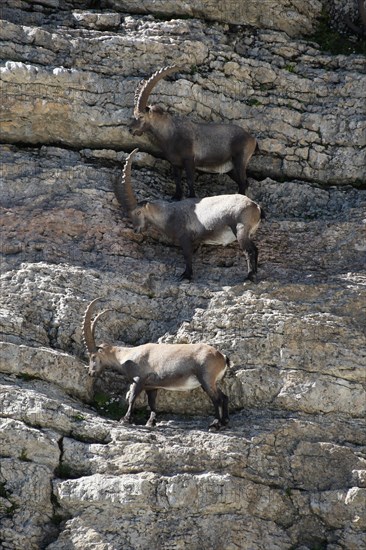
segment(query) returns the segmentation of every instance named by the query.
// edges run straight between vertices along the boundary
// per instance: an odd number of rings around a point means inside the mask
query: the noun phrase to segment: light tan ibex
[[[135,231],[139,232],[150,224],[160,231],[174,243],[182,248],[186,266],[180,278],[190,280],[192,276],[192,259],[194,248],[200,243],[225,245],[237,240],[247,258],[248,270],[247,278],[255,282],[257,270],[258,249],[251,239],[265,214],[259,205],[244,195],[236,194],[214,196],[201,199],[190,198],[177,202],[172,202],[157,200],[138,205],[131,184],[131,165],[133,156],[139,149],[135,149],[127,158],[123,171],[121,180],[115,180],[114,190],[120,204],[131,218]]]
[[[150,132],[157,142],[167,160],[172,164],[176,188],[174,199],[178,200],[182,199],[181,169],[185,169],[189,191],[189,197],[195,197],[194,184],[194,173],[195,169],[211,173],[228,173],[237,184],[239,193],[245,194],[247,186],[246,168],[257,146],[257,140],[238,125],[221,123],[195,123],[184,117],[172,116],[157,105],[147,106],[148,98],[156,84],[164,77],[180,69],[176,66],[169,66],[155,72],[150,78],[140,83],[135,92],[134,119],[130,126],[130,132],[134,135],[140,135],[146,132]]]
[[[95,345],[95,329],[97,320],[108,310],[104,310],[93,318],[94,306],[101,298],[97,298],[90,303],[85,312],[83,324],[83,336],[89,355],[89,374],[94,377],[98,376],[106,367],[110,367],[125,376],[131,384],[128,394],[129,406],[123,422],[131,423],[133,405],[137,397],[142,391],[146,392],[151,413],[146,425],[151,427],[155,424],[156,414],[155,402],[158,389],[163,389],[177,391],[187,391],[201,386],[210,398],[215,408],[215,420],[210,424],[209,429],[218,429],[228,423],[228,397],[217,387],[217,382],[222,379],[229,364],[229,359],[213,347],[204,343],[196,344],[162,344],[150,343],[130,348],[105,344]]]

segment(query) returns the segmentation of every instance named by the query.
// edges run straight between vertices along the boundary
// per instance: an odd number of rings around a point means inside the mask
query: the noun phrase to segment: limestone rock
[[[3,549],[60,550],[174,548],[280,550],[322,548],[333,550],[357,550],[365,545],[366,440],[364,431],[366,346],[365,331],[366,174],[365,169],[365,58],[361,55],[331,56],[303,37],[315,27],[323,2],[274,1],[237,3],[104,0],[101,4],[64,0],[41,0],[36,3],[4,0],[1,13],[2,49],[1,225],[0,390],[0,538]],[[133,139],[128,130],[136,84],[160,67],[175,63],[182,69],[159,84],[150,99],[172,112],[198,120],[223,120],[241,124],[258,137],[259,149],[250,161],[248,194],[262,206],[267,215],[254,238],[259,248],[259,283],[246,282],[246,261],[236,243],[226,247],[201,246],[194,254],[194,278],[190,284],[177,281],[184,267],[182,252],[155,231],[136,235],[113,195],[113,184],[129,151],[139,146],[131,177],[138,200],[169,199],[174,190],[171,168],[148,137]],[[139,398],[131,427],[119,422],[125,411],[127,380],[108,369],[98,381],[89,379],[81,324],[87,303],[99,296],[101,305],[112,309],[96,326],[96,340],[133,346],[148,342],[209,342],[229,356],[232,364],[221,386],[230,399],[231,426],[216,433],[206,431],[214,410],[204,392],[158,392],[158,421],[155,430],[145,428],[145,395]],[[199,196],[236,193],[236,184],[225,175],[199,175],[195,186]]]
[[[173,81],[161,81],[151,97],[179,114],[200,120],[231,121],[243,126],[258,138],[259,150],[250,163],[250,169],[256,177],[295,178],[334,184],[364,184],[366,180],[365,157],[365,110],[366,66],[364,57],[359,55],[331,57],[320,53],[309,43],[295,41],[278,32],[260,31],[254,35],[249,29],[230,34],[219,24],[212,29],[199,20],[165,22],[142,16],[124,20],[121,30],[113,30],[100,37],[100,31],[57,28],[49,23],[42,27],[25,27],[9,21],[3,21],[4,55],[12,59],[0,66],[4,92],[2,111],[2,133],[6,142],[57,145],[73,147],[131,149],[137,145],[146,151],[157,153],[158,149],[148,138],[132,138],[127,129],[131,117],[134,91],[141,78],[145,78],[161,66],[175,64],[182,68]]]
[[[258,28],[267,28],[285,31],[289,36],[306,34],[312,30],[317,18],[320,14],[321,4],[320,0],[312,0],[305,4],[300,2],[281,0],[275,3],[270,0],[264,0],[259,8],[258,3],[253,0],[244,3],[239,3],[232,0],[224,0],[218,4],[212,1],[206,2],[201,0],[193,2],[185,1],[178,5],[170,0],[161,0],[157,1],[143,0],[143,2],[119,0],[108,0],[107,5],[118,10],[127,11],[134,13],[150,13],[167,17],[178,16],[203,18],[213,21],[217,21],[239,25],[248,25]]]
[[[1,467],[0,480],[2,491],[0,506],[1,515],[0,532],[1,539],[5,548],[25,548],[36,549],[42,543],[53,539],[58,532],[51,520],[54,515],[51,495],[52,495],[51,481],[53,477],[53,471],[41,464],[25,462],[21,460],[2,458],[0,462]]]

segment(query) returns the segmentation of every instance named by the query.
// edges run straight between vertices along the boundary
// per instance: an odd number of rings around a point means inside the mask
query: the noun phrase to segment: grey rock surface
[[[231,32],[222,25],[208,25],[198,19],[163,21],[153,19],[149,16],[127,16],[118,28],[104,33],[90,28],[66,28],[48,24],[41,27],[27,27],[8,21],[2,22],[4,56],[6,60],[0,68],[3,85],[2,132],[5,142],[58,145],[72,147],[131,149],[136,146],[156,154],[157,148],[145,138],[132,138],[128,131],[128,124],[132,114],[133,92],[139,80],[164,65],[177,64],[183,69],[173,80],[161,82],[152,98],[181,115],[190,115],[193,119],[235,121],[258,137],[259,151],[249,163],[255,177],[296,178],[325,184],[362,184],[365,180],[366,113],[364,91],[366,87],[366,61],[362,55],[332,56],[320,54],[313,43],[291,39],[282,32],[246,29]]]
[[[334,56],[323,53],[304,37],[314,29],[323,3],[286,1],[248,2],[246,11],[236,2],[215,3],[127,2],[112,0],[94,6],[63,0],[43,0],[32,6],[19,0],[5,3],[2,12],[1,210],[0,407],[0,539],[3,549],[97,550],[163,549],[358,550],[366,545],[365,332],[366,274],[365,59],[362,55]],[[201,246],[194,254],[194,279],[190,284],[177,281],[184,266],[182,252],[152,230],[136,236],[111,191],[129,150],[139,146],[131,177],[139,200],[170,198],[174,189],[170,167],[147,136],[138,140],[128,133],[135,85],[158,68],[175,62],[186,68],[161,83],[151,98],[171,111],[198,120],[236,121],[258,137],[260,149],[249,162],[249,195],[263,206],[267,216],[254,238],[259,248],[259,283],[246,282],[246,262],[236,243],[225,247]],[[147,342],[209,342],[231,357],[231,367],[221,386],[230,399],[231,425],[217,434],[206,431],[214,410],[201,389],[189,393],[159,392],[156,429],[144,428],[146,398],[140,397],[132,426],[118,422],[125,409],[126,379],[108,370],[96,383],[88,377],[81,322],[87,304],[98,295],[112,311],[97,325],[97,340],[133,346]],[[236,192],[236,184],[224,175],[200,175],[195,186],[200,196]]]

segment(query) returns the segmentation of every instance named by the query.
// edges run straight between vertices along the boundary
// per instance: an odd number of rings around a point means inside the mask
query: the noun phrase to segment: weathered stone
[[[51,497],[52,493],[51,481],[53,477],[53,471],[46,466],[17,459],[0,458],[0,484],[3,497],[0,506],[1,519],[0,524],[0,536],[4,549],[28,548],[32,550],[36,550],[54,538],[57,534],[57,530],[52,522],[54,511]]]
[[[281,0],[275,3],[270,0],[264,0],[259,8],[258,3],[254,0],[248,0],[245,4],[230,0],[222,0],[219,5],[213,0],[208,1],[182,2],[178,5],[170,0],[146,0],[142,1],[107,0],[107,5],[116,9],[133,13],[151,13],[161,16],[185,16],[202,18],[239,25],[250,25],[258,28],[270,28],[285,31],[290,36],[308,33],[313,29],[316,19],[320,15],[321,5],[320,0],[312,0],[306,4],[296,1]]]
[[[87,371],[83,364],[79,361],[67,354],[47,348],[37,347],[30,347],[4,342],[0,342],[0,359],[3,373],[10,373],[30,378],[34,377],[49,382],[60,385],[65,391],[86,401],[90,400],[92,391],[90,378],[88,378]]]
[[[146,547],[157,544],[164,549],[169,547],[164,535],[163,523],[169,513],[171,522],[177,526],[172,534],[175,546],[181,548],[183,544],[193,547],[203,544],[207,547],[215,545],[230,548],[240,545],[247,536],[255,544],[270,544],[275,548],[289,548],[289,540],[283,530],[270,520],[272,506],[281,511],[283,522],[285,514],[291,511],[291,504],[286,496],[280,495],[278,491],[242,481],[233,480],[229,475],[220,476],[210,473],[190,476],[183,474],[168,477],[144,474],[117,476],[90,476],[86,478],[80,478],[78,486],[72,480],[59,483],[56,488],[59,498],[71,507],[76,506],[79,511],[82,506],[82,512],[80,518],[85,526],[91,525],[97,514],[113,510],[110,523],[126,531],[126,527],[136,516],[136,510],[139,510],[138,529],[125,535],[124,548]],[[71,540],[77,549],[82,547],[77,540],[78,526],[73,522],[69,522],[67,540],[60,540],[49,548],[69,548]],[[214,537],[212,532],[205,532],[209,516],[213,519],[221,519],[225,526]],[[118,543],[119,538],[117,530],[111,526],[112,545]],[[98,541],[87,526],[85,534],[90,543]],[[257,513],[260,518],[255,524],[250,518],[250,511]],[[197,514],[202,517],[202,524],[195,529]],[[191,510],[191,515],[186,515],[187,509]],[[181,518],[184,510],[185,519]]]
[[[321,54],[304,42],[297,43],[280,33],[242,31],[239,37],[218,26],[212,30],[199,21],[157,21],[144,17],[124,21],[123,32],[111,31],[102,39],[99,31],[60,30],[56,27],[34,28],[3,21],[5,43],[4,56],[11,58],[0,68],[3,85],[2,128],[4,139],[10,142],[59,144],[75,147],[130,149],[137,145],[150,152],[157,152],[157,147],[146,138],[132,138],[128,131],[128,124],[131,117],[134,90],[141,76],[148,76],[163,64],[176,64],[183,68],[173,83],[162,81],[153,96],[177,113],[208,120],[230,120],[242,125],[259,138],[259,150],[250,163],[250,169],[259,177],[301,178],[318,182],[364,184],[366,180],[365,154],[365,59],[361,56],[329,56]],[[282,51],[284,43],[294,52],[290,55]],[[298,149],[298,144],[305,148],[306,152]]]
[[[0,360],[0,539],[4,549],[74,549],[199,548],[305,550],[325,546],[332,550],[357,550],[364,546],[366,447],[364,427],[366,346],[364,328],[366,227],[365,162],[365,59],[362,55],[334,56],[318,52],[314,43],[294,38],[313,30],[322,2],[246,2],[245,11],[236,3],[102,1],[99,7],[76,0],[44,0],[34,3],[4,0],[2,30],[1,261]],[[230,121],[241,124],[258,137],[259,149],[249,163],[249,195],[263,206],[266,216],[255,238],[259,248],[259,283],[246,282],[246,261],[236,243],[227,247],[201,247],[194,254],[194,278],[190,284],[177,282],[184,265],[182,253],[155,231],[136,236],[111,191],[128,152],[138,144],[140,151],[133,165],[133,186],[139,200],[169,198],[173,192],[171,168],[148,137],[134,139],[127,130],[137,83],[160,67],[177,62],[181,70],[159,84],[150,100],[195,120]],[[232,364],[221,386],[229,397],[231,420],[228,429],[213,433],[206,431],[214,409],[204,392],[158,392],[158,422],[154,431],[143,427],[145,396],[139,398],[131,427],[118,422],[126,407],[127,380],[108,369],[94,384],[87,374],[81,323],[87,303],[98,295],[111,311],[98,322],[96,340],[135,346],[147,342],[210,342],[229,356]],[[199,196],[236,192],[236,184],[224,175],[198,175],[196,187]],[[347,11],[356,23],[354,4]]]
[[[25,462],[33,462],[47,466],[51,469],[55,468],[59,465],[60,451],[58,445],[59,433],[49,431],[45,433],[39,430],[32,428],[21,422],[10,419],[1,419],[0,426],[2,437],[2,454],[9,457],[10,456],[17,458]]]
[[[3,418],[10,419],[44,430],[51,430],[60,434],[73,434],[77,438],[83,439],[88,438],[98,441],[108,440],[111,426],[108,422],[101,421],[90,409],[86,409],[78,402],[73,400],[55,386],[37,381],[24,382],[21,378],[17,379],[1,376],[0,396],[1,412]]]

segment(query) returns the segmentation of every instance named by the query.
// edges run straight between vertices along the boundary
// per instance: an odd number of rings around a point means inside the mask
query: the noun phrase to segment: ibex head
[[[136,233],[140,233],[146,226],[146,210],[149,205],[147,204],[138,204],[137,200],[133,191],[131,183],[131,166],[133,157],[138,150],[136,147],[129,155],[126,160],[122,174],[122,178],[120,186],[116,181],[114,188],[118,201],[130,218],[133,224],[134,230]]]
[[[88,374],[94,377],[98,376],[102,371],[105,365],[111,346],[107,344],[96,345],[95,340],[95,330],[96,324],[102,315],[111,310],[109,309],[104,310],[95,316],[96,317],[92,320],[95,304],[101,299],[97,298],[90,303],[85,311],[83,323],[83,337],[89,356]]]
[[[147,104],[148,99],[153,89],[161,79],[170,74],[179,70],[179,66],[168,66],[155,72],[149,79],[141,81],[135,90],[134,103],[134,118],[130,125],[130,133],[139,136],[150,129],[156,126],[158,119],[164,116],[165,112],[161,107],[154,105],[149,107]]]

